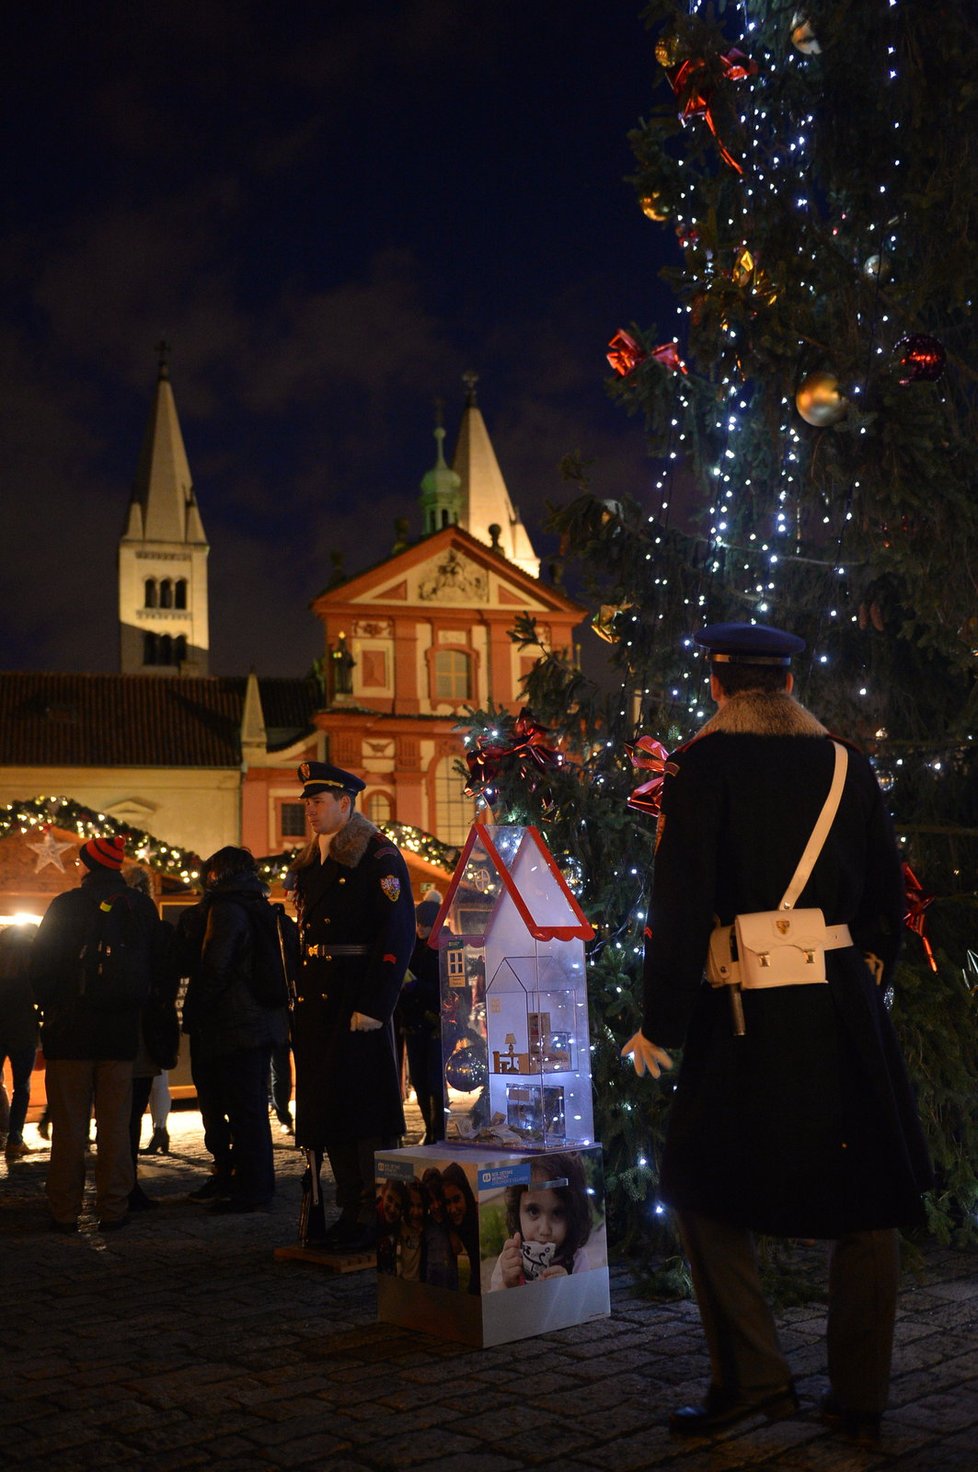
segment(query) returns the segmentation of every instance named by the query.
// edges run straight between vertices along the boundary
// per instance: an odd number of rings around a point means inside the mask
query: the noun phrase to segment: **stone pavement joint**
[[[799,1417],[775,1424],[751,1423],[716,1441],[676,1442],[664,1427],[669,1409],[702,1397],[709,1367],[694,1305],[643,1299],[627,1266],[613,1266],[611,1317],[513,1344],[480,1351],[377,1322],[374,1274],[340,1274],[273,1255],[294,1243],[304,1156],[276,1140],[277,1195],[269,1213],[216,1217],[186,1199],[210,1170],[197,1112],[179,1107],[170,1116],[171,1155],[140,1157],[140,1183],[161,1205],[110,1237],[96,1231],[90,1193],[81,1233],[65,1237],[49,1231],[43,1190],[47,1153],[31,1126],[27,1138],[39,1151],[0,1171],[5,1372],[0,1385],[0,1453],[9,1472],[292,1472],[550,1472],[642,1472],[978,1472],[978,1256],[927,1245],[901,1293],[891,1406],[879,1449],[854,1447],[822,1425],[814,1409],[825,1387],[824,1304],[795,1305],[778,1316],[803,1403]],[[421,1127],[415,1110],[410,1119],[415,1140]]]

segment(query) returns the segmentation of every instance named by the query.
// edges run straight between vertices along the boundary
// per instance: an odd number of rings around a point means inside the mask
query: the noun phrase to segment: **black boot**
[[[139,1154],[144,1155],[163,1154],[167,1156],[170,1152],[170,1143],[168,1133],[165,1127],[153,1128],[151,1139],[146,1146],[139,1149]]]

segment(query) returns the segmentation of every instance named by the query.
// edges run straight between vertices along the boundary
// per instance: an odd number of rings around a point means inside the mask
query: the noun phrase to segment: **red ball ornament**
[[[899,339],[895,348],[902,374],[899,381],[902,386],[912,382],[935,381],[943,374],[946,360],[946,351],[938,339],[924,334],[912,334]]]

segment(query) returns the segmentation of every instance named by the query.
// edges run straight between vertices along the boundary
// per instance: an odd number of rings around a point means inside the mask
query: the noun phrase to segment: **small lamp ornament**
[[[820,428],[830,427],[841,421],[848,413],[848,399],[841,394],[837,377],[830,372],[820,371],[808,374],[796,392],[796,406],[801,417],[810,425]]]

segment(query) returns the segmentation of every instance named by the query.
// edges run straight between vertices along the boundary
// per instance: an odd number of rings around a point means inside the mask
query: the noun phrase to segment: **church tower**
[[[167,675],[207,675],[209,642],[207,564],[209,550],[194,493],[168,371],[168,344],[159,343],[159,369],[155,397],[142,448],[124,532],[119,544],[118,559],[121,672]]]
[[[439,401],[436,427],[434,433],[437,446],[436,464],[422,479],[420,500],[423,522],[423,534],[427,535],[449,525],[459,524],[462,504],[460,476],[446,464],[444,456],[445,430],[441,422],[441,406]]]
[[[466,403],[452,467],[460,479],[461,509],[458,522],[471,536],[503,553],[507,559],[533,578],[540,578],[540,563],[518,512],[513,506],[481,412],[476,402],[477,374],[467,372],[463,377],[467,392]]]

